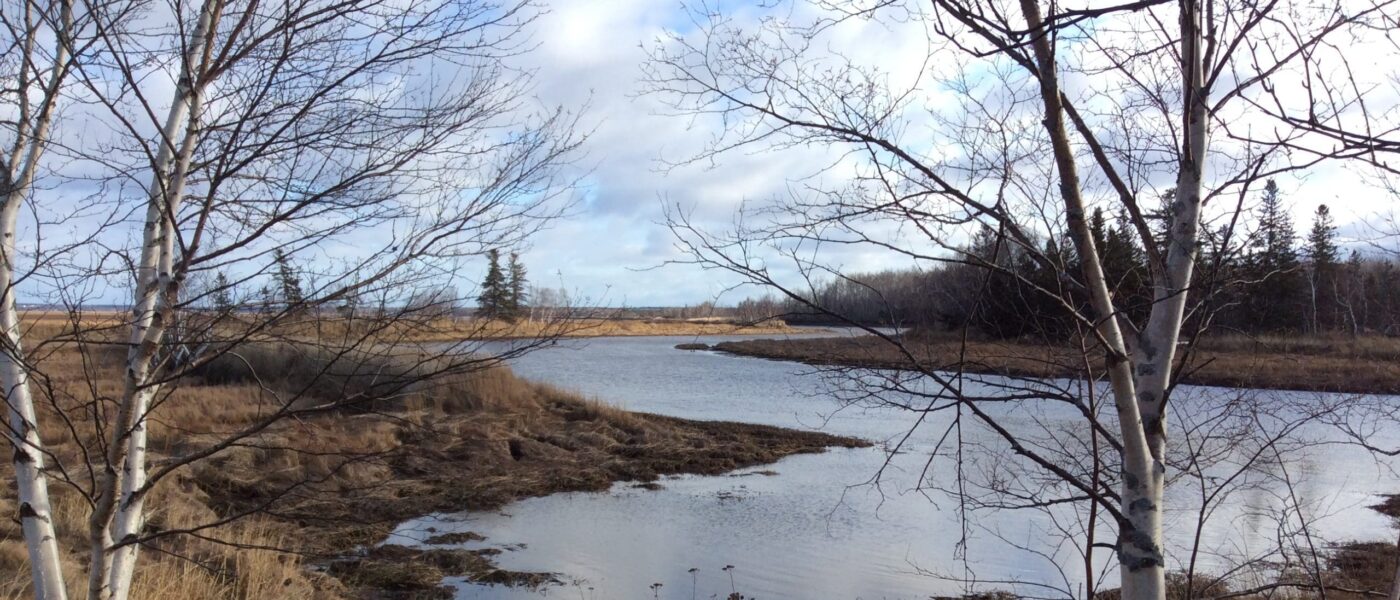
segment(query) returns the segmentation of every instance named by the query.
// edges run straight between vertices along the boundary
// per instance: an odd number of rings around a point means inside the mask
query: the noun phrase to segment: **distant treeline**
[[[1262,202],[1253,215],[1252,232],[1232,231],[1227,226],[1207,232],[1197,255],[1197,285],[1191,290],[1189,329],[1204,327],[1219,332],[1306,334],[1343,333],[1400,334],[1400,273],[1394,259],[1352,251],[1343,255],[1329,209],[1318,205],[1308,235],[1298,237],[1274,182],[1269,182]],[[738,317],[749,320],[778,315],[792,323],[856,323],[946,329],[968,326],[989,337],[1067,337],[1077,329],[1066,307],[1088,305],[1079,280],[1082,269],[1077,255],[1062,236],[1046,241],[1033,253],[990,230],[982,230],[955,260],[930,268],[856,274],[828,281],[801,295],[803,300],[769,297],[744,300],[737,306]],[[1107,216],[1100,209],[1091,216],[1093,235],[1103,257],[1103,267],[1121,307],[1139,322],[1153,306],[1146,250],[1125,215]],[[1153,237],[1166,239],[1165,231]]]

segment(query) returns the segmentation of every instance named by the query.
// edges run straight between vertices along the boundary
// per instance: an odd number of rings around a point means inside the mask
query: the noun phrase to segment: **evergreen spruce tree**
[[[276,296],[271,287],[267,285],[264,285],[259,288],[257,296],[260,305],[260,309],[265,311],[271,309],[276,303]]]
[[[1266,183],[1262,201],[1255,214],[1259,227],[1249,246],[1250,251],[1245,261],[1244,270],[1248,285],[1242,305],[1245,315],[1243,323],[1253,330],[1274,331],[1297,329],[1302,321],[1305,291],[1307,284],[1301,271],[1292,221],[1277,185],[1272,179]]]
[[[509,257],[508,270],[507,297],[508,295],[507,311],[513,319],[523,315],[529,301],[525,266],[520,262],[518,253],[512,252]]]
[[[274,251],[274,258],[277,268],[277,286],[280,292],[280,300],[286,308],[293,308],[301,306],[305,300],[301,285],[300,277],[291,262],[289,257],[279,248]]]
[[[481,286],[481,293],[478,299],[481,315],[486,318],[503,318],[508,317],[509,294],[507,281],[500,264],[500,255],[498,250],[493,249],[487,252],[488,260],[488,269]]]
[[[214,309],[221,313],[227,313],[232,311],[234,307],[234,303],[231,290],[231,284],[223,272],[219,272],[216,276],[214,287],[212,300]]]
[[[1134,319],[1146,317],[1151,305],[1151,293],[1144,248],[1140,244],[1126,212],[1119,212],[1112,227],[1105,230],[1101,253],[1105,274],[1123,310]]]
[[[1176,188],[1172,187],[1165,191],[1160,197],[1160,202],[1158,208],[1146,210],[1145,218],[1149,223],[1150,234],[1154,236],[1158,254],[1164,257],[1168,253],[1172,223],[1172,213],[1171,206],[1175,202]]]
[[[1335,239],[1336,229],[1330,210],[1325,204],[1320,204],[1315,212],[1314,223],[1308,237],[1308,248],[1310,260],[1316,265],[1336,266],[1338,255],[1338,251]]]
[[[1266,183],[1263,200],[1257,212],[1259,223],[1259,234],[1254,246],[1266,257],[1271,264],[1282,265],[1297,264],[1297,253],[1294,246],[1294,232],[1291,218],[1284,206],[1277,184],[1271,179]]]
[[[1315,333],[1332,329],[1337,324],[1336,279],[1338,252],[1335,239],[1336,230],[1329,208],[1324,204],[1320,204],[1315,212],[1313,225],[1308,236],[1309,280],[1309,296],[1311,311],[1311,326]]]

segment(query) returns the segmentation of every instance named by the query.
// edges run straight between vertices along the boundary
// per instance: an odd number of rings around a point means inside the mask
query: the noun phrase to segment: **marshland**
[[[755,3],[652,0],[353,0],[0,0],[0,376],[8,460],[0,488],[0,597],[43,600],[464,599],[595,599],[1400,600],[1400,217],[1400,45],[1400,0],[1043,2],[1036,0],[773,0]]]

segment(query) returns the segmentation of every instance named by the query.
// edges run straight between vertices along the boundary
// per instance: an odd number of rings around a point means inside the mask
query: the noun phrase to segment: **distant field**
[[[458,319],[445,319],[423,333],[423,337],[432,339],[513,338],[535,337],[555,332],[566,337],[726,335],[768,334],[790,333],[798,330],[781,321],[770,321],[756,324],[738,323],[719,318],[676,320],[650,319],[618,319],[598,318],[574,319],[563,322],[521,321],[513,323],[462,318]]]
[[[265,333],[269,335],[297,335],[313,332],[318,336],[354,333],[374,327],[376,337],[396,342],[430,342],[484,339],[512,339],[548,336],[578,337],[632,336],[749,335],[771,335],[799,331],[780,320],[770,320],[758,323],[743,323],[721,317],[706,317],[686,319],[648,318],[583,318],[546,320],[522,319],[513,322],[465,317],[438,317],[426,319],[406,319],[390,325],[370,319],[348,320],[335,315],[324,314],[292,318]],[[74,330],[74,317],[63,312],[37,310],[23,313],[22,320],[26,338],[48,339]],[[122,326],[128,315],[123,312],[106,310],[85,312],[80,317],[81,328],[108,335],[125,335]],[[233,331],[245,320],[236,314],[230,317]]]

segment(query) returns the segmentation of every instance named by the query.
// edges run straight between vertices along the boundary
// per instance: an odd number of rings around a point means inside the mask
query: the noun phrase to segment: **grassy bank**
[[[1206,338],[1199,343],[1193,360],[1183,371],[1182,381],[1193,384],[1270,389],[1389,394],[1400,394],[1400,339],[1375,337],[1353,338],[1229,337]],[[934,334],[907,337],[904,346],[923,367],[938,370],[1036,377],[1081,377],[1084,372],[1084,357],[1077,349],[1024,341],[963,340],[951,335]],[[735,354],[824,365],[843,365],[910,370],[915,365],[893,345],[872,336],[837,338],[767,339],[719,343],[715,349]],[[1089,351],[1097,371],[1102,373],[1102,352]]]
[[[148,502],[150,531],[194,530],[197,534],[159,538],[143,552],[133,597],[149,600],[388,597],[443,598],[437,586],[443,576],[462,576],[476,581],[532,584],[548,579],[547,575],[497,571],[489,553],[446,549],[419,551],[386,545],[366,554],[351,554],[356,547],[378,543],[401,520],[433,512],[494,508],[519,498],[572,490],[602,490],[619,480],[650,481],[669,473],[717,473],[833,446],[860,446],[859,440],[745,424],[693,421],[627,412],[544,385],[523,381],[502,368],[434,379],[353,412],[336,411],[278,423],[242,445],[224,451],[164,481]],[[240,352],[259,372],[258,382],[243,361],[218,361],[178,387],[152,413],[149,445],[155,462],[197,448],[266,414],[274,393],[303,389],[327,361],[269,344]],[[43,407],[70,406],[117,393],[119,381],[100,380],[91,387],[83,372],[120,374],[117,352],[97,352],[83,360],[77,352],[61,349],[44,356]],[[54,481],[55,520],[66,555],[65,567],[75,592],[85,580],[79,550],[85,548],[87,501],[70,486]],[[95,444],[80,433],[93,429],[81,409],[69,411],[80,420],[71,427],[41,416],[43,438],[77,481],[84,482],[83,453]],[[0,597],[21,597],[26,593],[27,561],[17,522],[0,522]],[[352,381],[313,386],[307,401],[343,392]],[[12,481],[0,493],[0,510],[15,513]],[[237,516],[230,523],[206,528],[202,526]]]
[[[420,315],[395,320],[391,323],[369,317],[348,319],[333,313],[292,316],[282,320],[274,327],[259,330],[255,338],[272,340],[280,337],[330,339],[364,336],[392,343],[447,342],[478,340],[524,339],[544,337],[612,337],[734,335],[773,335],[812,331],[797,329],[778,319],[756,322],[744,322],[722,318],[694,318],[690,319],[593,317],[560,319],[522,319],[510,321],[464,317],[429,317]],[[44,339],[82,329],[90,336],[106,335],[124,329],[130,315],[111,311],[89,311],[76,318],[68,313],[38,310],[25,313],[22,320],[27,337]],[[231,326],[222,327],[231,338],[242,332],[240,316],[236,313],[229,317]]]

